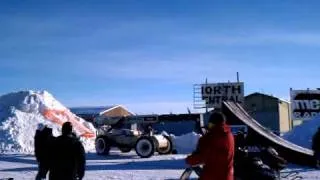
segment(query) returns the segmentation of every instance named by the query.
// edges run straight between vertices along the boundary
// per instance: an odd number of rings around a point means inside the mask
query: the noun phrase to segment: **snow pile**
[[[69,113],[72,113],[70,111],[54,98],[51,94],[46,91],[20,91],[1,96],[0,97],[0,152],[2,153],[6,152],[25,153],[34,153],[34,137],[37,126],[38,123],[42,123],[53,129],[52,130],[54,136],[59,136],[61,133],[61,125],[55,124],[54,122],[47,119],[43,116],[43,110],[48,109],[66,111]],[[86,150],[92,150],[94,147],[93,139],[81,139],[84,145]],[[89,129],[95,132],[95,129],[91,123],[86,122],[82,119],[79,118],[79,122]],[[78,133],[77,131],[74,133]]]
[[[318,127],[320,127],[320,116],[317,116],[313,118],[313,119],[305,121],[303,123],[298,126],[297,126],[289,132],[283,135],[283,138],[293,143],[303,147],[311,149],[312,145],[312,139],[313,135],[317,132]]]
[[[195,150],[198,143],[198,141],[201,136],[201,135],[194,132],[186,134],[179,136],[177,136],[171,135],[173,142],[174,149],[176,149],[178,154],[189,154],[193,152]]]

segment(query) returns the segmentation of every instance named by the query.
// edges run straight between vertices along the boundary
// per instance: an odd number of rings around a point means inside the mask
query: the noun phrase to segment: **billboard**
[[[292,119],[295,120],[307,120],[312,118],[315,116],[320,115],[320,90],[292,90],[290,91],[291,103]]]
[[[227,83],[219,83],[201,84],[201,96],[203,101],[204,99],[207,108],[221,108],[223,100],[224,101],[233,101],[240,104],[244,105],[244,83],[242,82],[229,82]]]

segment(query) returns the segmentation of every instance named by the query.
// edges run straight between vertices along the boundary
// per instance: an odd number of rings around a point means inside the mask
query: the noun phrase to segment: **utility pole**
[[[239,83],[240,82],[239,79],[239,72],[235,73],[237,74],[237,82]]]

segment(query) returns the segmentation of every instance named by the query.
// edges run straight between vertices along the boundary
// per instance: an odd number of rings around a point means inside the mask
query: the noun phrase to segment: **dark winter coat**
[[[235,145],[236,149],[240,148],[244,148],[246,145],[246,137],[244,133],[243,132],[239,132],[239,134],[238,132],[236,136],[235,134]]]
[[[78,177],[80,179],[82,179],[84,175],[85,171],[85,153],[84,148],[82,144],[74,135],[70,134],[68,135],[62,135],[56,138],[55,142],[54,143],[52,163],[50,168],[50,172],[49,179],[52,180],[74,180]]]
[[[273,148],[271,147],[269,147],[261,151],[261,157],[262,161],[272,169],[278,171],[279,171],[285,168],[287,164],[287,161],[279,155],[277,151]]]
[[[48,167],[50,163],[50,150],[52,147],[53,138],[55,138],[52,135],[52,129],[47,127],[45,127],[42,131],[38,130],[36,132],[34,139],[34,147],[35,155],[37,162],[43,166]]]
[[[196,152],[189,156],[188,156],[186,160],[188,164],[193,165],[204,164],[203,170],[200,177],[201,180],[233,180],[233,169],[234,147],[234,139],[229,126],[225,124],[221,124],[214,127],[206,134],[199,139],[198,146]]]
[[[243,165],[243,172],[245,172],[241,175],[244,175],[243,179],[250,180],[280,180],[280,175],[277,171],[272,169],[261,160],[262,159],[256,158],[248,158],[246,163],[244,164]],[[247,170],[250,169],[249,171]]]

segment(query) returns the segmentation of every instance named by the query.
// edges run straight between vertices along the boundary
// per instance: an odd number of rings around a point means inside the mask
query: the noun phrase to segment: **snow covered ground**
[[[137,156],[134,151],[126,154],[121,153],[114,149],[109,156],[99,156],[93,153],[87,153],[87,168],[84,180],[137,180],[178,180],[184,169],[186,166],[184,162],[185,155],[156,155],[150,158],[142,159]],[[37,165],[33,155],[19,154],[2,154],[0,157],[0,179],[3,178],[11,177],[18,180],[27,180],[34,179],[37,171]],[[309,180],[320,179],[320,171],[298,167],[292,167],[283,171],[282,175],[286,175],[287,172],[297,172],[305,179]],[[196,179],[196,175],[192,174],[192,179]],[[293,179],[291,178],[283,178],[286,179]]]
[[[123,154],[114,149],[109,156],[99,156],[93,153],[87,153],[87,168],[84,180],[103,180],[110,179],[114,180],[119,179],[128,180],[135,179],[143,180],[152,179],[156,180],[173,179],[178,179],[185,168],[184,159],[187,155],[157,155],[147,159],[139,158],[133,150],[129,153]],[[34,156],[22,154],[4,154],[0,156],[0,179],[2,178],[11,177],[19,180],[28,179],[34,179],[37,171],[37,165]]]

